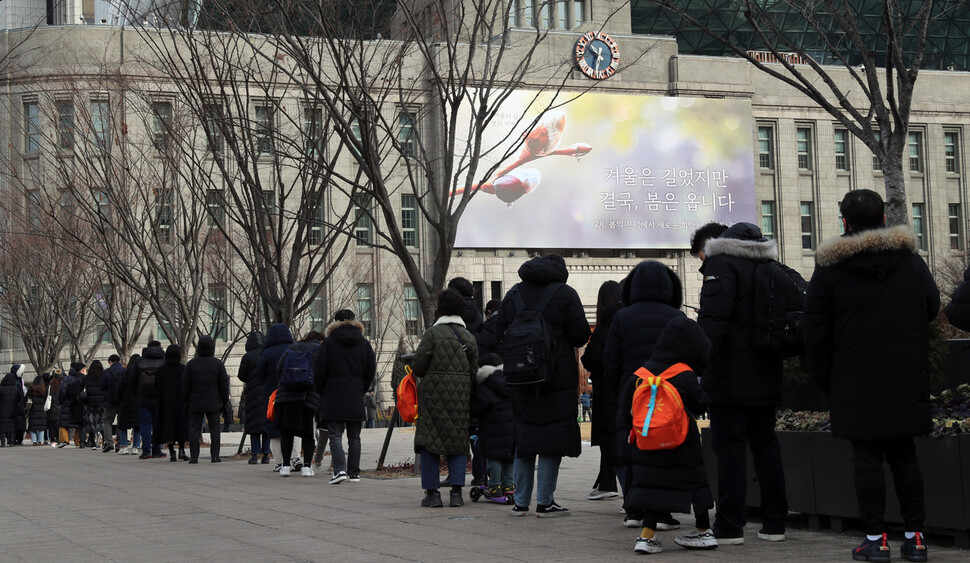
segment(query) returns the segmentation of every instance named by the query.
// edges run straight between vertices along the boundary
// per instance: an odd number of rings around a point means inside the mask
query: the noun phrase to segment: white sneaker
[[[598,488],[593,488],[587,495],[587,500],[601,500],[615,498],[619,496],[618,492],[612,491],[599,491]]]
[[[630,518],[625,518],[623,524],[627,528],[642,528],[642,520],[638,519]]]
[[[772,542],[779,542],[786,541],[786,536],[784,533],[776,534],[770,534],[759,530],[757,538],[762,540]]]
[[[308,467],[309,466],[304,466],[301,471],[301,476],[304,477],[312,477],[316,474],[315,473],[312,468]]]
[[[657,538],[647,538],[637,537],[635,545],[634,553],[645,554],[652,554],[661,553],[663,550],[662,542]]]
[[[349,479],[347,473],[342,471],[332,476],[331,480],[330,478],[329,484],[334,485],[341,483]]]
[[[273,471],[279,473],[283,467],[282,464],[276,464],[273,469]]]
[[[287,477],[291,475],[291,468],[288,466],[283,466],[282,468],[281,466],[279,473],[281,477]]]
[[[694,529],[694,531],[685,535],[675,537],[674,542],[678,545],[687,549],[691,549],[706,550],[718,548],[718,540],[710,529],[702,533]]]
[[[302,469],[304,464],[303,463],[300,458],[295,458],[291,460],[291,466],[292,470],[297,471],[301,470]]]

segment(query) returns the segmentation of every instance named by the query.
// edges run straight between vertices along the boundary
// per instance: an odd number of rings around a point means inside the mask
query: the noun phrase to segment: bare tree
[[[931,21],[963,3],[929,1],[905,2],[886,0],[876,3],[845,0],[779,1],[742,0],[729,7],[717,2],[694,3],[671,0],[646,0],[639,5],[643,11],[648,3],[656,6],[656,11],[681,18],[683,29],[699,30],[760,70],[799,91],[826,111],[870,149],[881,165],[887,198],[887,221],[889,225],[909,224],[909,212],[905,190],[904,157],[915,85],[926,51],[928,27]],[[716,11],[740,12],[749,27],[725,32],[715,27]],[[830,66],[817,62],[813,53],[825,52],[836,65]],[[880,37],[875,43],[863,31],[866,27],[878,30]],[[756,50],[767,50],[771,55],[771,65],[757,54]],[[864,12],[876,6],[879,12]]]

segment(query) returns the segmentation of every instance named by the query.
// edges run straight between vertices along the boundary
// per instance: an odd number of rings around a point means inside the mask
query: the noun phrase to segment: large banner
[[[502,162],[490,180],[482,185],[462,216],[455,244],[456,248],[660,248],[669,249],[688,248],[691,231],[708,222],[755,221],[755,210],[751,102],[734,99],[708,99],[589,93],[543,114],[535,127],[527,129],[535,118],[536,92],[517,91],[503,104],[500,118],[486,132],[487,141],[508,147],[526,134],[525,145]]]

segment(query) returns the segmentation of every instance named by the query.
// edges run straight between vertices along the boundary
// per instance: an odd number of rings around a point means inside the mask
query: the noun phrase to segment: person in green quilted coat
[[[466,328],[461,316],[465,306],[463,297],[456,290],[446,289],[438,295],[437,321],[423,336],[411,364],[418,383],[418,415],[414,442],[415,453],[420,455],[421,482],[426,494],[420,505],[424,507],[443,507],[439,490],[439,464],[441,454],[447,458],[451,488],[450,507],[463,506],[461,489],[464,485],[469,442],[470,400],[474,381],[478,368],[478,353],[475,338]]]

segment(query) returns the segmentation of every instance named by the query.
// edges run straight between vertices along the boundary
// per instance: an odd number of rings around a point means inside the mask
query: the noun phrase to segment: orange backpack
[[[641,450],[663,450],[676,448],[684,442],[688,429],[688,416],[679,392],[668,380],[675,376],[691,369],[687,364],[678,363],[671,366],[658,376],[641,366],[635,373],[638,378],[633,396],[632,405],[633,422],[636,446]]]
[[[405,366],[406,375],[399,384],[396,391],[396,409],[402,420],[407,423],[412,423],[416,420],[418,413],[418,398],[415,378],[410,366]]]

